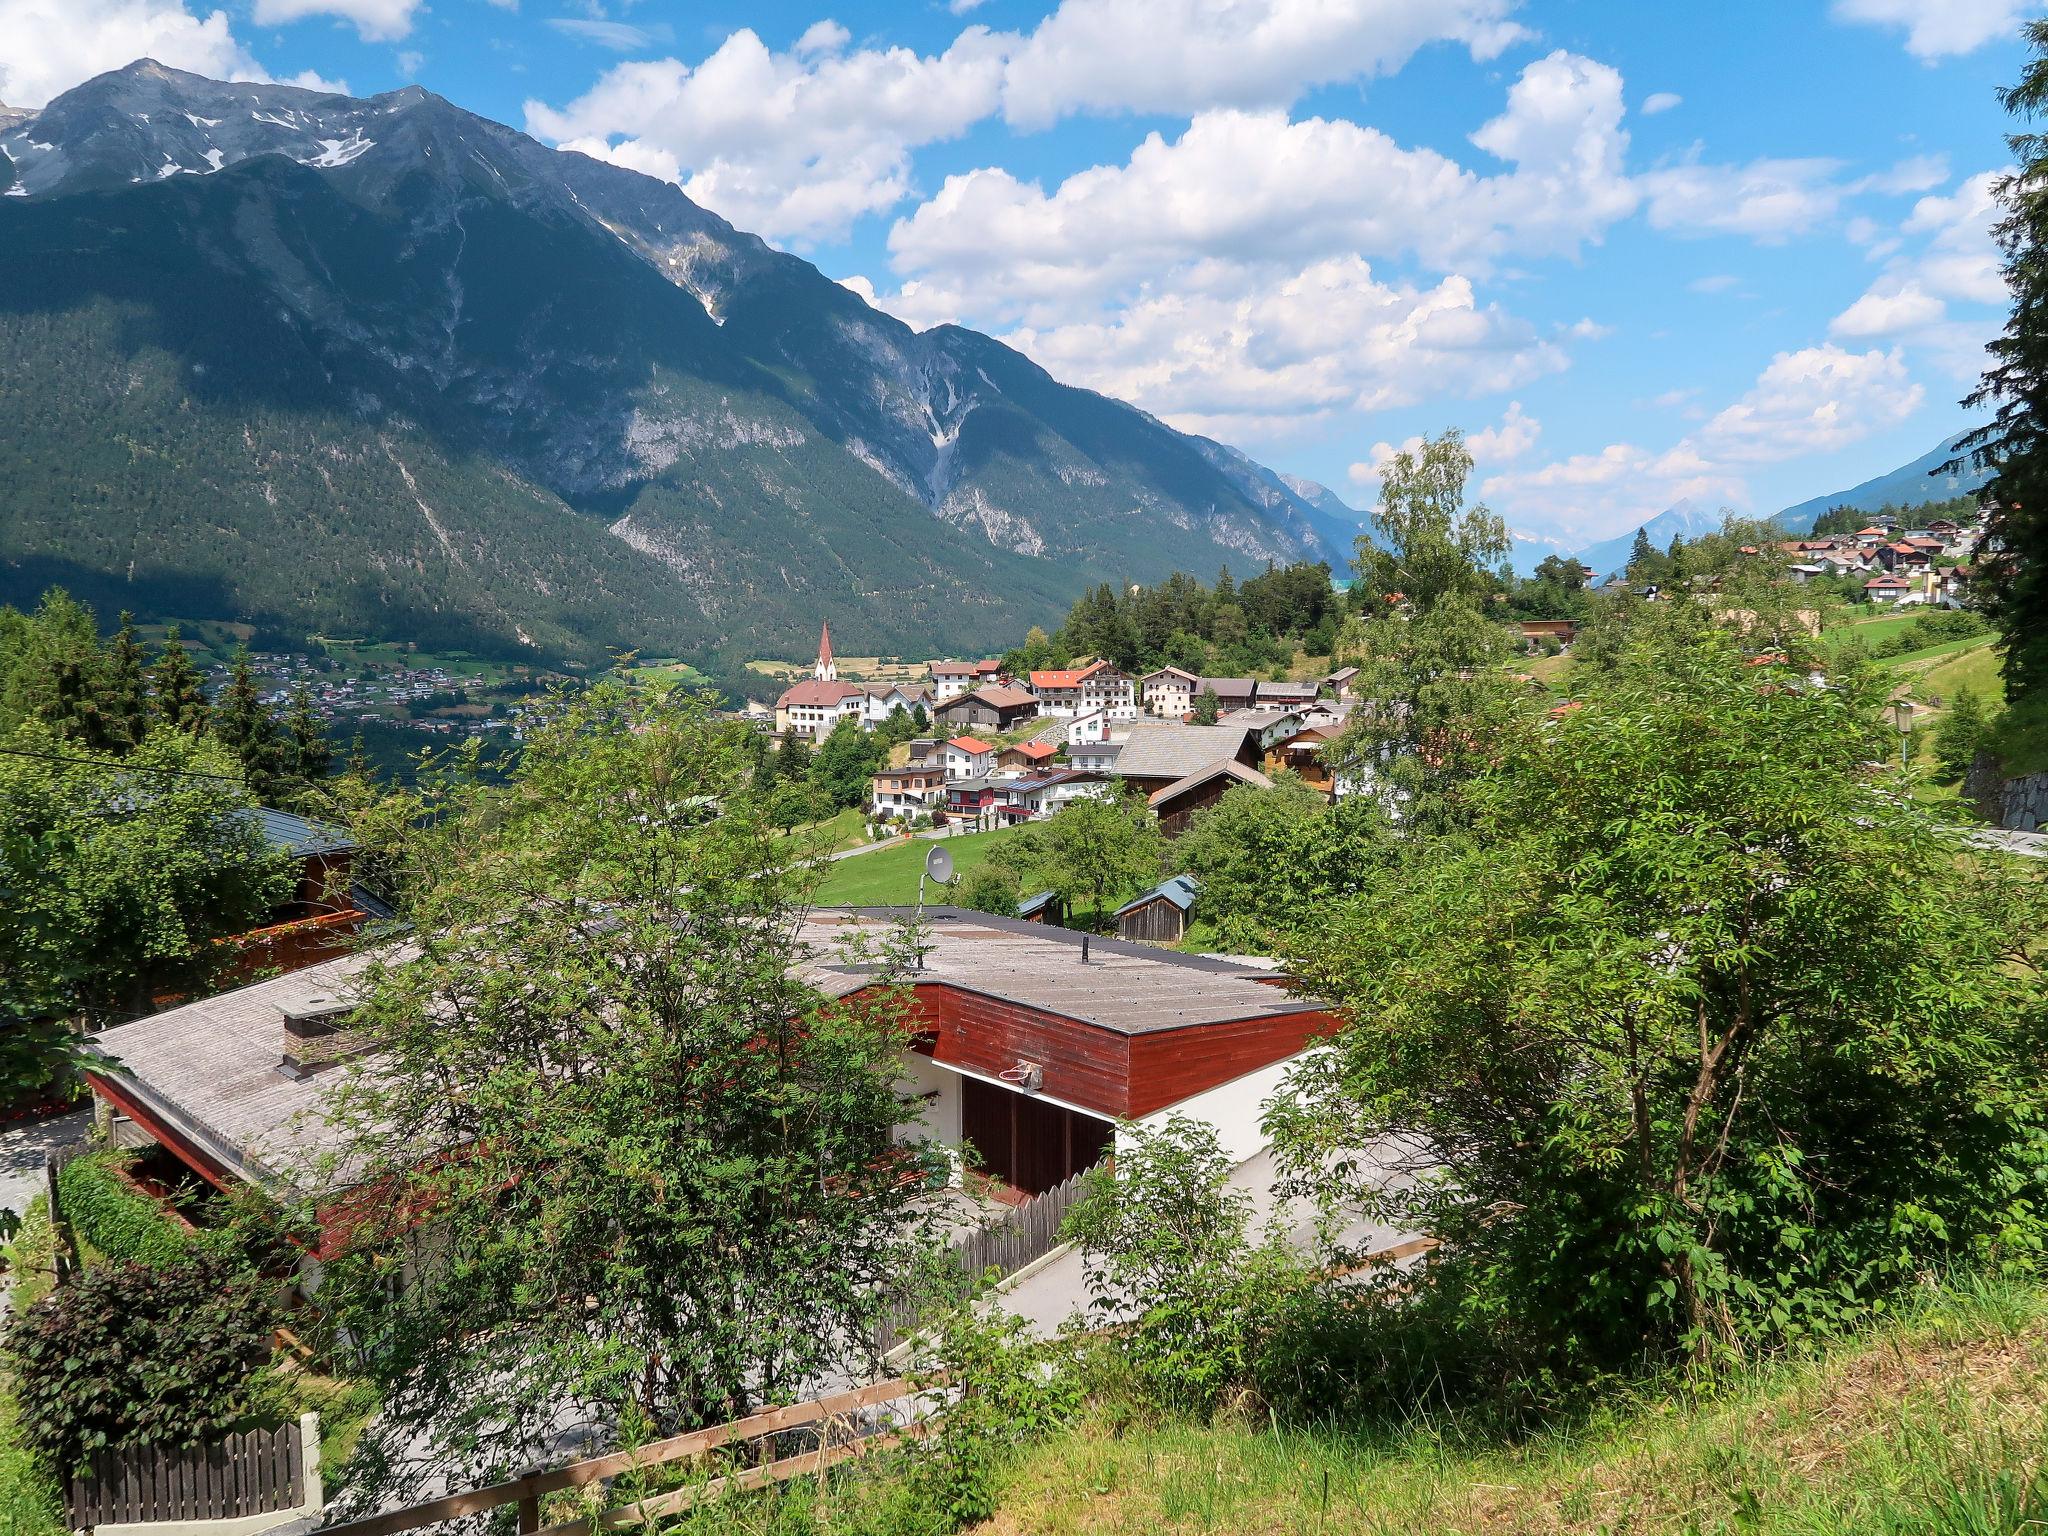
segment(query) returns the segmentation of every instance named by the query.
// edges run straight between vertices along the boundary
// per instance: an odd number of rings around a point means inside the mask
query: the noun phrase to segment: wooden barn
[[[1175,875],[1119,908],[1115,914],[1119,937],[1130,941],[1157,943],[1177,943],[1185,937],[1189,915],[1199,890],[1199,884],[1189,875]]]

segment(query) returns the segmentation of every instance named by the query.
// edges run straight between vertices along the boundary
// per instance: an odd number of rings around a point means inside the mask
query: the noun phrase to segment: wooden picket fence
[[[90,1455],[85,1470],[69,1480],[68,1503],[72,1530],[83,1530],[103,1524],[226,1519],[299,1508],[304,1496],[304,1449],[300,1424],[292,1422],[274,1429],[258,1429],[229,1435],[219,1442],[168,1452],[142,1445],[106,1448]]]
[[[1005,1279],[1050,1253],[1061,1244],[1058,1234],[1068,1211],[1081,1197],[1091,1169],[1081,1172],[958,1239],[950,1252],[962,1275],[975,1280],[991,1269]],[[915,1329],[918,1309],[913,1302],[898,1302],[877,1327],[877,1353],[887,1354]]]
[[[323,1528],[318,1536],[393,1536],[515,1505],[518,1530],[528,1536],[591,1536],[628,1525],[655,1523],[726,1494],[823,1474],[828,1468],[926,1435],[937,1407],[924,1397],[945,1384],[943,1372],[923,1381],[896,1378],[621,1451]],[[541,1500],[549,1494],[576,1489],[596,1489],[601,1503],[608,1483],[623,1475],[682,1463],[701,1462],[714,1453],[732,1453],[750,1446],[772,1447],[776,1440],[793,1433],[814,1442],[809,1448],[635,1500],[596,1515],[540,1526]]]

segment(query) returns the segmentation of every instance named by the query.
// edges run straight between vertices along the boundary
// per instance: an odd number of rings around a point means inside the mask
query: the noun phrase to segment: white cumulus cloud
[[[996,109],[1003,57],[989,32],[971,27],[942,55],[925,56],[905,48],[847,50],[844,28],[813,25],[790,53],[772,52],[751,29],[732,33],[711,56],[693,66],[672,58],[616,65],[581,97],[558,109],[538,100],[525,104],[526,127],[541,138],[677,182],[695,199],[751,231],[776,239],[807,241],[837,237],[860,215],[891,208],[912,192],[910,150],[958,134]]]
[[[197,16],[175,0],[0,0],[0,100],[13,107],[40,108],[51,98],[89,78],[148,56],[172,67],[219,78],[261,80],[269,76],[233,36],[227,11],[217,9]]]
[[[1622,80],[1608,66],[1560,53],[1529,65],[1510,91],[1506,109],[1472,135],[1476,145],[1513,169],[1483,176],[1432,150],[1405,148],[1379,130],[1340,119],[1290,120],[1283,111],[1200,113],[1176,140],[1150,134],[1122,165],[1099,166],[1070,176],[1051,191],[994,166],[949,177],[937,194],[893,227],[889,240],[893,266],[914,284],[928,315],[938,292],[949,309],[1041,319],[1152,279],[1165,268],[1203,261],[1301,263],[1345,253],[1377,258],[1413,257],[1437,272],[1485,265],[1503,256],[1570,255],[1634,209],[1637,198],[1623,171]]]
[[[1829,344],[1776,354],[1745,393],[1670,447],[1659,450],[1623,441],[1526,470],[1489,475],[1480,491],[1512,518],[1592,540],[1631,526],[1684,498],[1705,504],[1748,502],[1746,472],[1753,467],[1836,450],[1903,424],[1923,403],[1926,391],[1911,378],[1899,349],[1854,352]]]
[[[1831,322],[1831,334],[1850,339],[1891,338],[1929,355],[1954,379],[1967,382],[1981,373],[1985,362],[1984,345],[2003,325],[2010,300],[1992,230],[2001,212],[1993,189],[2001,173],[1985,172],[1968,178],[1953,195],[1922,197],[1892,237],[1878,239],[1873,231],[1873,249],[1890,252],[1883,270],[1870,287]]]
[[[1475,460],[1481,464],[1502,464],[1519,459],[1535,446],[1541,434],[1541,423],[1525,413],[1520,401],[1512,401],[1500,423],[1471,433],[1465,441]]]
[[[390,41],[408,36],[420,0],[256,0],[251,13],[254,21],[261,26],[281,25],[315,16],[332,16],[350,22],[365,41]]]
[[[1916,57],[1929,61],[1970,52],[1996,38],[2012,34],[2035,7],[2026,0],[1835,0],[1831,12],[1838,20],[1882,25],[1906,30],[1906,49]]]
[[[1361,257],[1328,258],[1282,276],[1220,264],[1188,272],[1173,289],[1150,291],[1104,318],[1016,332],[1006,338],[1058,376],[1132,401],[1185,429],[1232,437],[1275,437],[1333,415],[1413,404],[1425,399],[1508,390],[1566,366],[1564,351],[1509,313],[1478,301],[1468,280],[1453,276],[1427,287],[1381,281]]]
[[[1006,118],[1023,127],[1040,127],[1077,110],[1193,113],[1210,107],[1284,105],[1310,86],[1392,73],[1423,47],[1435,42],[1463,43],[1475,58],[1488,59],[1525,34],[1510,18],[1515,0],[1067,0],[1014,47],[1004,75],[1003,102]]]

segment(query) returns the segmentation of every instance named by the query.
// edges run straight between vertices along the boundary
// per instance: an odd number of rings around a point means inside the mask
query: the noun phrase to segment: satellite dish
[[[932,880],[939,883],[945,883],[951,881],[954,875],[954,862],[951,855],[944,847],[935,844],[929,849],[925,864],[925,873]]]

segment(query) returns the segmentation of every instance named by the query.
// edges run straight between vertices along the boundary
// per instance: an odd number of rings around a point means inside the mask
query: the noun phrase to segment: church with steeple
[[[818,652],[813,674],[814,680],[824,682],[837,682],[837,672],[832,650],[828,620],[822,625]]]

